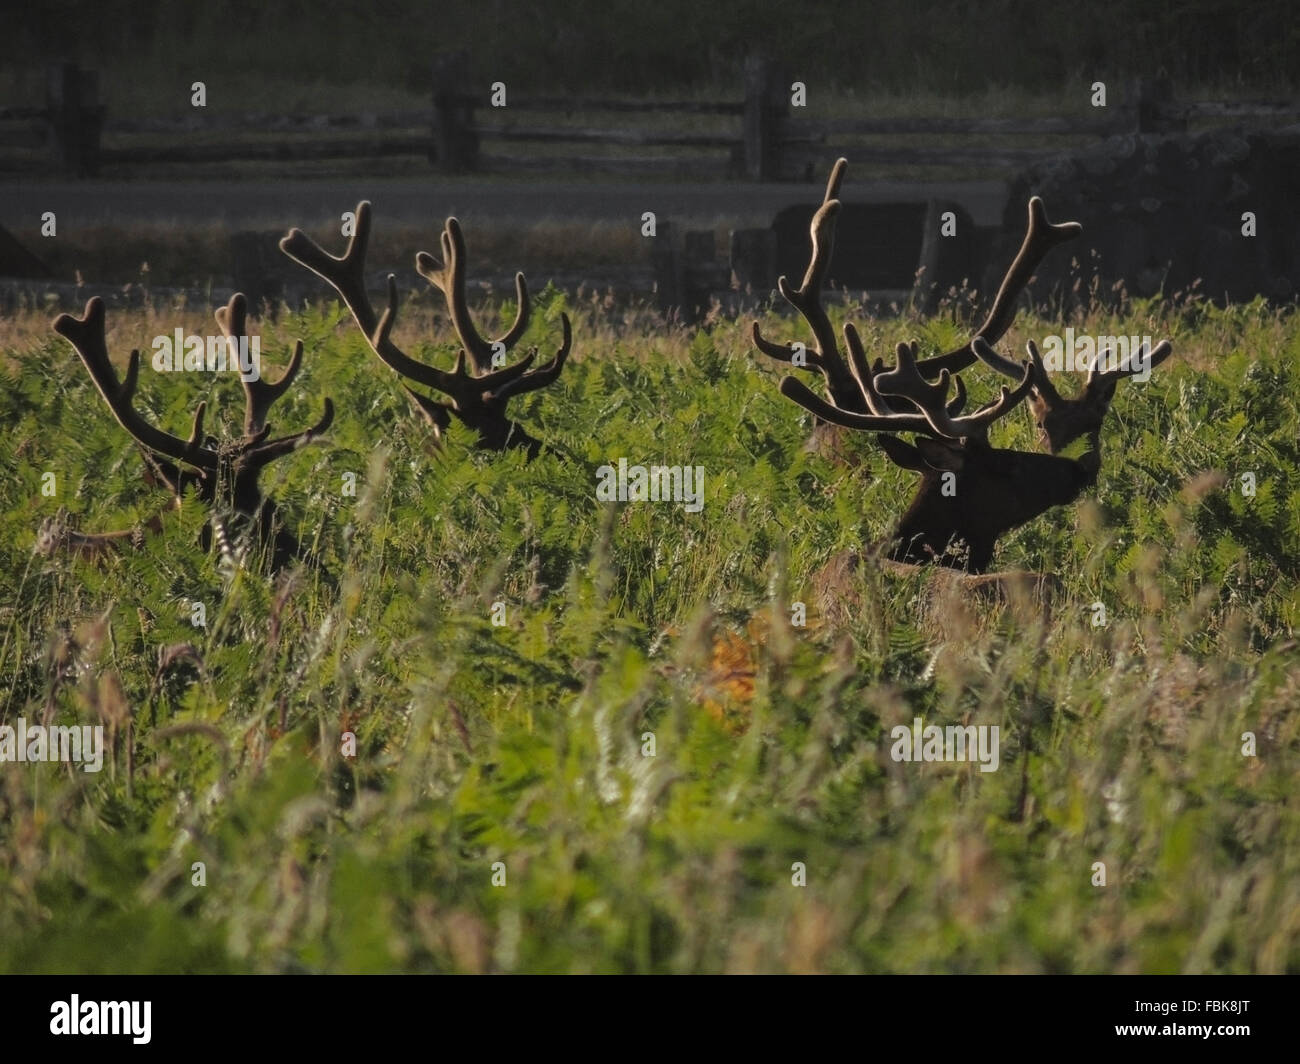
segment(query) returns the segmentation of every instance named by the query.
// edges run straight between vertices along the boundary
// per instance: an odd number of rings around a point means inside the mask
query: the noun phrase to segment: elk
[[[879,357],[871,365],[854,324],[844,324],[845,360],[820,295],[832,253],[839,191],[847,164],[843,158],[834,165],[822,204],[810,224],[811,258],[801,285],[795,290],[783,276],[777,284],[782,295],[803,317],[812,331],[816,347],[802,349],[764,339],[756,321],[751,335],[758,350],[777,360],[821,372],[829,398],[822,399],[794,376],[782,377],[779,391],[823,421],[851,429],[873,431],[890,461],[922,475],[919,488],[885,548],[890,560],[907,564],[934,564],[981,574],[989,567],[998,538],[1056,506],[1068,505],[1095,482],[1100,466],[1100,428],[1119,379],[1160,364],[1172,351],[1169,340],[1141,353],[1133,363],[1104,370],[1094,361],[1081,395],[1066,399],[1056,391],[1033,341],[1027,343],[1028,360],[1019,364],[992,349],[1014,321],[1016,300],[1048,250],[1082,232],[1079,223],[1050,224],[1040,198],[1029,200],[1027,234],[999,289],[989,314],[968,343],[944,355],[921,359],[916,343],[897,345],[895,364],[887,369]],[[1047,454],[993,448],[988,441],[988,429],[1027,399]],[[958,372],[978,362],[1015,381],[995,399],[965,416],[966,389]],[[1086,437],[1089,448],[1077,459],[1059,455],[1070,443]],[[893,433],[915,433],[915,443],[908,444]]]
[[[234,533],[250,532],[260,547],[269,547],[272,568],[278,570],[296,558],[307,557],[300,542],[281,523],[275,501],[263,495],[258,483],[261,472],[270,462],[316,440],[328,429],[335,415],[331,398],[324,399],[324,415],[308,430],[270,440],[271,425],[266,421],[271,405],[287,391],[302,365],[303,343],[298,341],[286,370],[276,382],[242,379],[246,402],[242,438],[224,443],[203,434],[206,402],[197,404],[188,440],[175,436],[148,422],[133,406],[140,364],[140,352],[132,349],[124,379],[120,381],[107,353],[104,302],[96,296],[88,301],[80,318],[64,313],[54,320],[52,328],[71,343],[116,420],[139,445],[145,458],[147,483],[168,488],[178,509],[188,488],[212,512],[201,542],[209,550],[214,532],[228,550]],[[62,515],[44,524],[36,545],[42,554],[63,548],[82,556],[101,557],[124,546],[140,547],[143,538],[141,529],[86,536],[67,529]],[[215,317],[228,343],[235,344],[246,335],[247,307],[245,297],[237,292]],[[154,533],[162,528],[158,514],[144,526]],[[228,528],[222,514],[233,518]]]
[[[530,459],[536,456],[542,445],[506,414],[509,398],[548,386],[558,378],[570,351],[572,337],[569,316],[561,314],[562,341],[553,359],[535,369],[536,347],[512,365],[498,366],[498,360],[515,347],[529,325],[530,307],[524,274],[516,273],[517,312],[512,326],[494,342],[479,334],[469,313],[466,291],[467,256],[463,231],[454,216],[447,219],[441,235],[444,263],[423,251],[416,254],[416,270],[444,295],[454,331],[462,346],[450,373],[406,356],[390,338],[397,312],[397,288],[394,274],[387,277],[387,307],[377,316],[366,292],[364,269],[371,224],[371,204],[365,200],[356,207],[354,229],[342,258],[330,255],[295,227],[279,243],[285,254],[329,283],[343,300],[377,358],[406,381],[429,387],[449,398],[444,403],[403,386],[440,439],[453,417],[477,432],[480,449],[498,451],[516,447],[525,448]],[[466,354],[474,366],[472,375],[466,368]]]

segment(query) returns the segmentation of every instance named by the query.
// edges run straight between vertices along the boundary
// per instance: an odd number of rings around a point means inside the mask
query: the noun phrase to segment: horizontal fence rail
[[[790,102],[790,85],[772,62],[752,55],[745,65],[742,97],[733,100],[627,99],[556,95],[510,96],[506,107],[494,107],[486,81],[473,75],[466,55],[460,52],[435,59],[429,108],[348,114],[209,113],[202,108],[182,117],[111,116],[100,101],[99,75],[68,62],[45,71],[45,105],[0,107],[0,170],[55,171],[71,177],[95,176],[105,166],[121,172],[154,165],[413,158],[444,172],[605,172],[632,176],[729,177],[760,181],[798,179],[823,170],[837,155],[872,166],[1008,171],[1092,139],[1122,133],[1180,131],[1190,122],[1292,122],[1300,120],[1297,100],[1175,101],[1165,82],[1136,78],[1121,101],[1097,115],[1010,117],[888,117],[806,118]],[[466,92],[466,85],[484,84],[482,93]]]

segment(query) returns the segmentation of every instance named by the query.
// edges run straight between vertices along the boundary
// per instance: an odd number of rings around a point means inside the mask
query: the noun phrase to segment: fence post
[[[671,222],[661,219],[657,224],[651,252],[652,266],[655,279],[657,305],[662,314],[668,315],[676,308],[681,308],[683,300],[683,280],[680,259],[675,248],[674,229]]]
[[[748,56],[745,63],[745,92],[743,130],[745,176],[752,181],[768,181],[778,177],[781,170],[781,144],[783,108],[780,103],[781,91],[775,66],[767,57],[755,53]]]
[[[433,62],[433,122],[430,161],[442,171],[450,173],[472,171],[478,168],[478,137],[473,127],[473,96],[466,92],[470,79],[468,52],[461,51],[436,55]]]
[[[55,158],[65,174],[72,177],[94,176],[98,171],[103,110],[98,101],[98,71],[82,71],[75,63],[67,62],[50,67],[47,72],[47,109],[53,133]]]

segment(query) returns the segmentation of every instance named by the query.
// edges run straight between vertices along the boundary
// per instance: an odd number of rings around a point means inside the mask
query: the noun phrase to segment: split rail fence
[[[182,118],[135,118],[110,114],[102,99],[99,73],[68,63],[47,69],[44,103],[0,108],[0,171],[17,169],[77,178],[111,171],[116,177],[144,173],[161,164],[271,163],[420,157],[443,173],[528,172],[606,173],[635,177],[726,178],[755,181],[798,180],[824,172],[837,155],[863,167],[944,168],[989,174],[1018,169],[1044,156],[1115,133],[1177,131],[1194,122],[1258,124],[1297,120],[1297,100],[1178,103],[1165,82],[1136,78],[1110,106],[1079,115],[1012,118],[900,117],[805,118],[802,108],[791,106],[792,83],[773,62],[753,55],[745,62],[743,91],[733,100],[632,99],[562,96],[505,96],[505,106],[493,106],[493,83],[473,74],[466,53],[435,58],[429,107],[419,110],[338,115],[209,113],[200,107]]]

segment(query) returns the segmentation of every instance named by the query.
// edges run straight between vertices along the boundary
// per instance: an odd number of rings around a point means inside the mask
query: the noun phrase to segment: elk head
[[[511,397],[548,386],[559,376],[571,347],[571,326],[567,315],[561,314],[562,343],[552,360],[533,370],[536,348],[511,365],[499,367],[495,363],[517,344],[529,324],[528,290],[522,273],[516,273],[517,311],[513,325],[494,342],[480,336],[470,317],[466,295],[466,255],[464,238],[458,220],[448,217],[441,238],[445,265],[426,252],[416,254],[416,269],[444,295],[453,327],[462,346],[451,373],[409,358],[390,339],[397,311],[397,289],[394,275],[388,275],[388,303],[382,315],[376,315],[366,292],[364,271],[371,221],[369,201],[362,201],[356,208],[354,230],[343,257],[331,256],[295,227],[280,242],[281,250],[329,283],[344,301],[378,359],[406,380],[429,387],[449,398],[440,402],[404,386],[425,418],[440,436],[454,417],[479,433],[479,446],[490,451],[523,446],[533,458],[542,445],[507,415],[507,402]],[[473,364],[473,374],[466,370],[467,356]]]
[[[1095,481],[1100,465],[1099,429],[1119,377],[1137,372],[1137,368],[1090,374],[1081,396],[1063,400],[1052,385],[1034,344],[1027,344],[1029,360],[1019,364],[992,350],[1014,320],[1016,299],[1048,249],[1082,231],[1078,223],[1051,224],[1038,197],[1030,200],[1028,230],[1021,248],[1003,280],[989,315],[966,346],[936,357],[919,360],[916,343],[897,345],[895,366],[887,369],[879,358],[870,365],[855,326],[846,322],[843,331],[848,356],[845,360],[820,300],[820,287],[828,269],[839,203],[837,195],[847,163],[841,158],[834,167],[823,203],[811,222],[812,258],[799,290],[780,278],[779,291],[807,320],[817,345],[799,359],[794,345],[770,343],[753,323],[753,342],[765,355],[821,372],[829,398],[824,400],[791,375],[781,379],[780,391],[825,422],[875,433],[887,456],[898,465],[922,474],[918,490],[889,542],[888,557],[905,563],[934,563],[978,573],[987,570],[998,538],[1056,506],[1071,503]],[[1053,454],[1040,454],[994,448],[987,441],[988,428],[1028,398],[1044,440]],[[1002,387],[998,398],[963,416],[967,390],[957,373],[978,361],[1015,381],[1014,388]],[[1077,460],[1055,454],[1078,438],[1087,437],[1090,448]],[[1160,364],[1172,350],[1166,340],[1152,352],[1143,352],[1145,366]],[[893,433],[916,433],[916,443],[908,444]]]
[[[258,544],[271,547],[272,567],[277,569],[305,553],[295,536],[281,526],[274,501],[262,494],[258,482],[262,470],[272,461],[316,440],[333,422],[333,403],[326,397],[322,419],[310,429],[278,439],[268,439],[272,427],[265,420],[272,404],[287,390],[301,366],[303,346],[299,340],[286,370],[277,382],[243,379],[246,403],[243,438],[223,444],[202,431],[207,404],[201,401],[195,410],[189,439],[182,439],[152,425],[137,412],[132,402],[138,381],[140,352],[132,350],[124,379],[120,382],[107,354],[104,301],[97,297],[88,300],[81,318],[62,313],[53,323],[53,329],[72,344],[117,421],[141,447],[146,461],[146,480],[169,489],[178,507],[187,488],[212,511],[204,533],[204,548],[209,548],[214,529],[228,541],[234,528],[226,528],[222,514],[230,514],[236,526],[250,527]],[[92,537],[63,532],[51,526],[43,529],[38,546],[48,552],[61,545],[81,554],[100,554],[127,544],[139,545],[139,534],[129,530]],[[244,295],[236,293],[215,317],[228,343],[235,344],[245,336],[247,309]],[[161,528],[156,517],[147,525],[152,531]]]
[[[1085,436],[1096,440],[1120,378],[1147,372],[1162,363],[1173,351],[1169,340],[1163,340],[1152,350],[1142,349],[1130,363],[1122,363],[1104,368],[1108,360],[1104,352],[1090,366],[1083,390],[1075,397],[1066,399],[1059,394],[1052,383],[1036,346],[1030,340],[1027,346],[1034,368],[1034,384],[1026,401],[1038,431],[1040,445],[1053,453],[1058,453],[1075,440]]]

